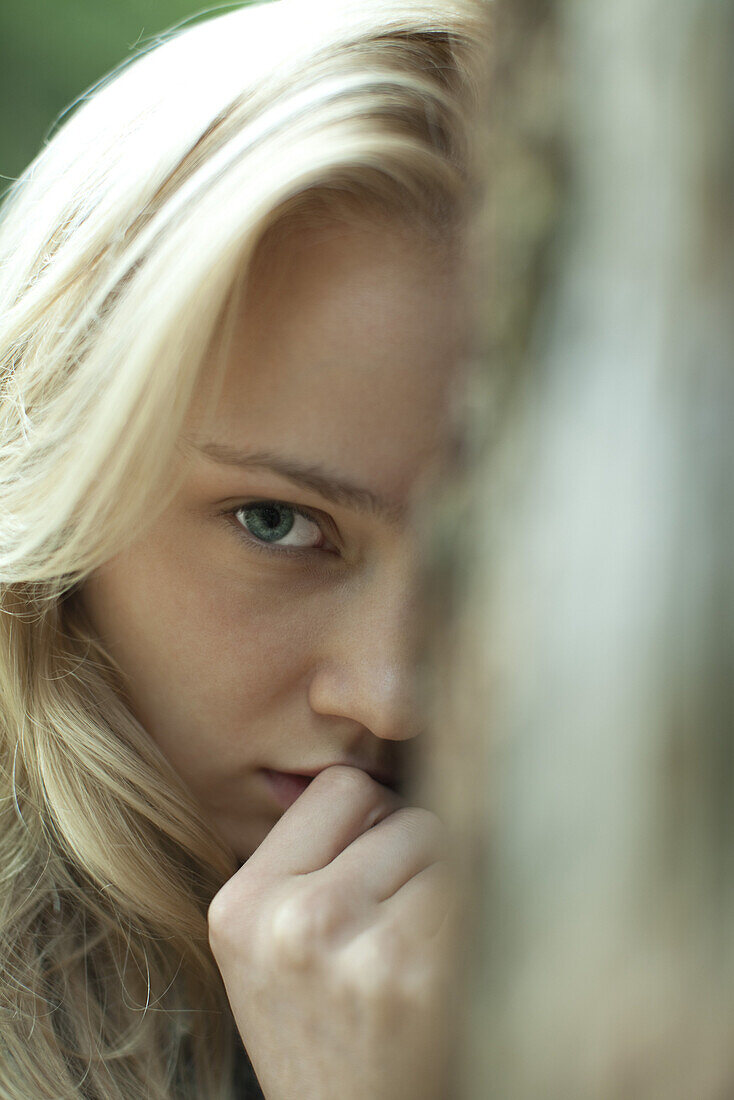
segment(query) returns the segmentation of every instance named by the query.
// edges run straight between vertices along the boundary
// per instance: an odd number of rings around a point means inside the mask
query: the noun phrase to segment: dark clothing
[[[261,1089],[244,1047],[240,1042],[237,1051],[235,1065],[235,1095],[238,1100],[265,1100]]]

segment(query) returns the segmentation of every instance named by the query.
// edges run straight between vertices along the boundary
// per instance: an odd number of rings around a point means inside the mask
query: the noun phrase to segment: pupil
[[[248,519],[254,529],[253,533],[257,536],[272,541],[282,538],[292,529],[294,522],[293,512],[278,505],[268,504],[247,509]]]

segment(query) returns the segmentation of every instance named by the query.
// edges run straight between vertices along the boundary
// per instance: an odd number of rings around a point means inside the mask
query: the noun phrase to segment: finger
[[[448,993],[453,985],[459,959],[458,949],[454,873],[441,860],[422,871],[393,896],[376,906],[376,914],[355,931],[353,926],[336,942],[340,965],[336,972],[347,985],[360,993],[396,988],[418,996]]]
[[[320,772],[271,830],[255,852],[234,877],[245,872],[249,875],[255,870],[264,877],[275,878],[306,873],[324,868],[354,840],[404,803],[401,798],[360,769],[336,764]]]
[[[431,863],[448,855],[448,837],[445,827],[433,812],[419,807],[408,806],[397,809],[351,842],[328,866],[317,873],[322,883],[337,882],[341,891],[348,896],[357,892],[374,902],[380,902],[388,898]]]
[[[389,897],[380,903],[378,920],[407,938],[440,936],[450,939],[451,931],[459,902],[458,882],[455,870],[448,860],[438,860],[421,870]]]

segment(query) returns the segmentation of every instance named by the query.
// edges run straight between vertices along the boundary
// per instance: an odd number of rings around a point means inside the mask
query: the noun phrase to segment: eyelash
[[[248,546],[269,555],[290,556],[301,557],[316,553],[334,553],[335,551],[320,547],[306,547],[300,548],[283,546],[279,547],[275,544],[269,544],[260,540],[245,528],[241,522],[236,518],[238,513],[252,507],[269,504],[283,507],[315,524],[321,532],[322,536],[329,541],[324,530],[324,526],[315,513],[286,501],[270,498],[256,498],[238,504],[234,507],[225,510],[219,514],[232,520],[228,525],[234,529],[235,537],[245,541]]]

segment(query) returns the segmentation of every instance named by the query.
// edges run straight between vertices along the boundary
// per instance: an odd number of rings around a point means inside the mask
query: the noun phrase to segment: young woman
[[[411,673],[417,614],[415,505],[427,498],[452,446],[451,407],[467,342],[466,228],[478,186],[472,138],[486,50],[486,11],[481,0],[272,0],[214,15],[155,44],[85,97],[7,196],[0,240],[0,1094],[20,1100],[225,1100],[262,1093],[268,1100],[368,1100],[432,1096],[437,1074],[431,1028],[446,978],[441,947],[451,927],[451,873],[439,819],[400,797],[408,747],[421,730]]]

